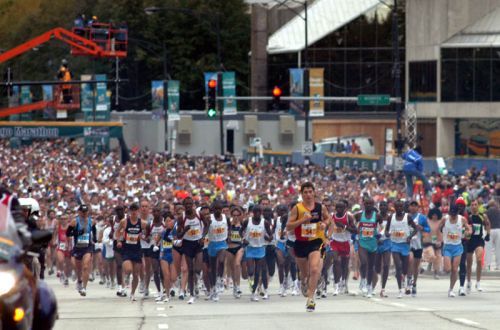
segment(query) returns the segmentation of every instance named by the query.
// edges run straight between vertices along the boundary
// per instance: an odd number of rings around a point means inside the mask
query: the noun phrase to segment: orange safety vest
[[[61,80],[65,82],[67,81],[71,81],[71,75],[70,71],[63,66],[62,66],[60,70],[62,73],[63,71],[63,75]],[[71,85],[69,84],[64,84],[63,86],[62,84],[62,89],[71,89]]]

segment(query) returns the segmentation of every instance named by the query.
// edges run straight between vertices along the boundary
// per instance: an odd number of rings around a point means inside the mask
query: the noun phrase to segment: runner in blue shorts
[[[404,296],[403,285],[403,277],[406,277],[408,273],[410,246],[411,238],[415,235],[417,231],[415,223],[408,218],[408,214],[404,212],[404,204],[401,200],[395,201],[395,213],[388,220],[385,232],[386,237],[390,237],[391,243],[391,250],[396,271],[396,277],[399,291],[398,298],[400,299]],[[414,228],[412,232],[410,228]]]
[[[445,272],[450,272],[450,285],[448,293],[448,297],[455,298],[455,294],[453,290],[458,276],[458,268],[460,264],[461,257],[464,252],[462,241],[463,235],[470,235],[472,231],[465,217],[458,214],[458,209],[456,205],[452,205],[449,210],[449,214],[443,217],[439,226],[439,228],[443,233],[443,246],[444,268]]]
[[[177,276],[175,267],[173,263],[173,242],[174,238],[173,233],[174,222],[173,217],[170,213],[165,220],[165,226],[166,228],[162,235],[161,239],[160,248],[160,264],[162,272],[163,278],[163,282],[164,292],[158,301],[168,302],[169,300],[171,287]]]

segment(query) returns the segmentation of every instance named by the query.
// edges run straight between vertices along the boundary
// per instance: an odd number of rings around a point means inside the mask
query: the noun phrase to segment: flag
[[[219,175],[217,175],[215,179],[215,184],[218,189],[223,190],[224,188],[224,184],[222,180],[222,177]]]

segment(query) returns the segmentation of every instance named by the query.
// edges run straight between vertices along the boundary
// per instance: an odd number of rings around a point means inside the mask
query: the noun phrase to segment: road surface
[[[58,299],[60,319],[56,323],[56,330],[87,330],[110,329],[129,330],[187,329],[239,329],[300,329],[304,330],[335,329],[405,329],[500,329],[500,277],[486,277],[481,283],[486,292],[480,293],[474,291],[467,297],[447,298],[448,280],[444,278],[437,280],[426,278],[419,279],[418,297],[414,298],[406,296],[402,299],[396,299],[397,289],[394,277],[390,278],[387,287],[390,297],[383,299],[378,297],[369,299],[358,296],[340,296],[317,300],[316,312],[312,313],[305,313],[305,299],[301,296],[280,298],[277,294],[277,278],[273,282],[270,290],[272,294],[269,301],[250,302],[247,282],[242,280],[243,298],[235,300],[228,289],[217,303],[205,301],[201,295],[194,305],[188,305],[186,300],[173,299],[170,303],[160,304],[155,303],[153,298],[132,303],[129,299],[116,297],[115,292],[95,283],[90,283],[86,297],[80,297],[73,283],[65,289],[53,275],[47,281],[55,291]],[[357,287],[357,282],[350,282],[351,291]]]

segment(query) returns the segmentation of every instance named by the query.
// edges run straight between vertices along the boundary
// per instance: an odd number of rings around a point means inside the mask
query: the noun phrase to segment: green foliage
[[[101,22],[126,22],[129,29],[129,50],[128,57],[120,61],[120,76],[130,81],[120,86],[120,92],[124,99],[121,108],[150,108],[150,80],[164,79],[164,60],[166,56],[168,76],[181,82],[181,109],[203,108],[204,83],[203,72],[219,69],[217,50],[217,20],[219,20],[221,43],[221,56],[223,65],[226,70],[233,70],[237,72],[238,81],[248,82],[248,54],[250,47],[250,18],[243,0],[90,0],[1,0],[0,5],[0,47],[5,50],[12,48],[55,27],[71,28],[75,17],[81,13],[89,17],[96,14]],[[8,65],[13,71],[15,80],[51,80],[55,78],[61,59],[68,59],[71,69],[77,78],[82,74],[105,73],[110,77],[114,76],[114,59],[96,59],[85,57],[71,57],[69,46],[59,41],[51,41],[34,51],[26,53],[0,66],[3,73]],[[152,6],[170,8],[148,16],[143,9]]]

